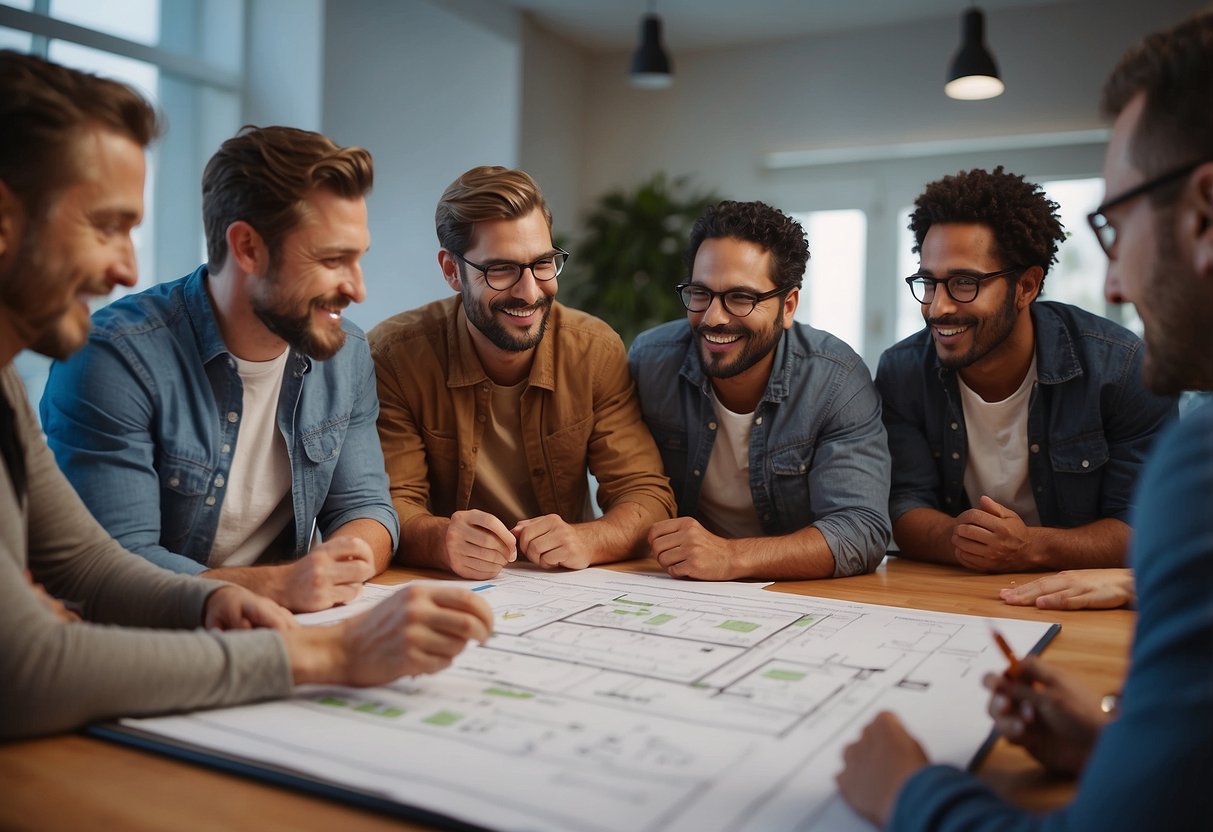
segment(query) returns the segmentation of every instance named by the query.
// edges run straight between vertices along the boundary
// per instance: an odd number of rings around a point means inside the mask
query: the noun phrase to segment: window
[[[793,216],[804,226],[809,242],[810,257],[795,319],[824,330],[846,342],[862,356],[864,347],[864,287],[866,265],[867,217],[861,209],[847,209],[810,212]]]
[[[148,158],[144,223],[133,235],[139,270],[138,288],[184,276],[205,257],[201,217],[200,185],[202,169],[216,146],[239,129],[245,0],[30,0],[0,0],[0,46],[38,54],[63,64],[123,81],[142,91],[159,109],[170,128],[153,146]],[[36,405],[44,386],[49,361],[26,351],[15,362]],[[129,291],[119,288],[101,305]]]

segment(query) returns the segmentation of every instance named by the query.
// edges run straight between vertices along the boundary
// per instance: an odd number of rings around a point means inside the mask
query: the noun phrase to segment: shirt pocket
[[[188,539],[192,529],[199,525],[198,515],[211,488],[213,471],[209,467],[193,461],[175,457],[167,457],[161,460],[159,471],[161,498],[161,545],[173,552],[189,551]]]
[[[1105,436],[1101,433],[1089,433],[1078,437],[1052,442],[1049,451],[1054,477],[1054,489],[1058,505],[1068,526],[1075,526],[1095,521],[1101,517],[1101,495],[1105,469],[1110,457]]]
[[[587,468],[587,451],[594,420],[593,415],[589,415],[574,423],[560,428],[549,435],[546,441],[548,457],[546,462],[558,502],[562,507],[569,507],[570,516],[579,518],[581,505],[585,500],[585,494],[588,489]],[[531,472],[542,480],[543,474]]]
[[[314,481],[321,494],[326,493],[339,459],[349,423],[349,414],[345,414],[318,427],[304,432],[301,438],[301,443]]]
[[[458,475],[461,462],[459,454],[459,443],[456,437],[435,433],[422,426],[421,432],[426,464],[426,477],[429,488],[429,510],[437,515],[448,516],[454,512],[458,493]]]
[[[813,445],[807,444],[780,449],[768,455],[771,496],[777,512],[776,520],[781,533],[786,533],[803,527],[811,523],[813,519],[809,481],[809,472],[812,461]]]

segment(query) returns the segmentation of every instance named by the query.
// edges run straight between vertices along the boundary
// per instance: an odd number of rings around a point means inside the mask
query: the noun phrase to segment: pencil
[[[1019,672],[1019,661],[1015,655],[1006,639],[998,630],[991,628],[991,633],[997,645],[1010,663],[1004,674],[1011,680],[1017,679]]]

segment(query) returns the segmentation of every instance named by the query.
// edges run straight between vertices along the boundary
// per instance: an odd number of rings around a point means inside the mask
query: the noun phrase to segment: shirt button
[[[223,487],[225,483],[225,479],[221,474],[215,477],[214,483],[216,487]]]
[[[208,506],[214,506],[216,502],[215,496],[211,495],[213,496],[208,496],[205,500],[205,504]]]
[[[955,431],[956,430],[958,430],[958,424],[957,422],[953,422],[950,424],[950,428]]]
[[[482,414],[477,417],[478,421],[482,423],[486,422],[486,415]]]
[[[545,474],[545,469],[541,468],[536,468],[532,470],[532,475],[535,477],[543,477]]]
[[[954,461],[959,459],[959,453],[957,452],[952,452],[951,457]]]
[[[1081,463],[1081,467],[1085,469],[1090,467],[1090,465],[1089,461],[1084,459]]]
[[[230,452],[230,444],[226,443],[222,445],[221,452],[225,454]]]
[[[708,429],[713,431],[717,429],[717,423],[713,421],[710,421],[707,425]]]
[[[756,418],[754,423],[757,425],[761,425],[763,420],[762,416],[756,417]]]
[[[1034,443],[1030,446],[1030,450],[1032,454],[1039,453],[1040,449],[1039,444]]]
[[[179,486],[180,482],[179,478],[175,477],[169,478],[169,485],[174,488]]]
[[[803,474],[804,473],[806,472],[806,465],[802,464],[799,467],[799,472]]]
[[[239,417],[238,413],[234,411],[229,411],[226,417],[229,423],[234,423],[238,421]]]
[[[481,391],[488,392],[490,388],[490,387],[488,383],[484,383],[481,387]]]
[[[701,470],[697,469],[693,471],[693,476],[697,477],[701,476]]]
[[[950,504],[952,501],[950,497],[945,497],[944,501],[946,504]]]

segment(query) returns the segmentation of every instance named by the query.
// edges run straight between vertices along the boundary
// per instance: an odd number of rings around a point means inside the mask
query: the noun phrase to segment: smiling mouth
[[[701,336],[710,343],[723,345],[732,343],[740,339],[741,335],[731,334],[715,334],[704,332]]]
[[[328,316],[330,320],[337,322],[341,321],[343,312],[344,306],[337,306],[322,304],[316,304],[316,309]]]
[[[517,318],[525,318],[540,311],[542,304],[535,304],[537,305],[525,307],[500,307],[499,310],[507,315]]]
[[[970,326],[950,327],[945,327],[935,326],[934,329],[937,334],[945,337],[957,335],[966,331]]]

